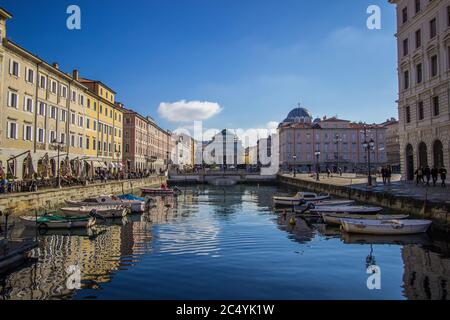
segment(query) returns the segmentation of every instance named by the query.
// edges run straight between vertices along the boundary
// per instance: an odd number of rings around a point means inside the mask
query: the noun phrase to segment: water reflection
[[[190,188],[186,187],[178,198],[164,197],[158,199],[147,213],[104,222],[94,230],[54,231],[39,236],[39,248],[33,251],[33,261],[0,280],[0,299],[43,299],[120,298],[217,299],[229,298],[258,299],[322,299],[343,298],[448,299],[450,275],[450,250],[448,241],[425,235],[401,237],[390,237],[342,234],[339,228],[327,226],[319,222],[273,212],[271,200],[273,194],[281,191],[274,187],[238,186],[227,188],[198,186]],[[370,292],[365,287],[366,275],[365,271],[366,263],[380,263],[385,280],[381,292]],[[68,282],[73,275],[66,271],[71,266],[79,266],[81,278],[81,289],[69,289]],[[34,232],[15,226],[13,237],[32,237]]]

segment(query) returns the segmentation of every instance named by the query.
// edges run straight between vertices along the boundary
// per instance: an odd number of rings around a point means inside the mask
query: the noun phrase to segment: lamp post
[[[61,181],[60,164],[60,152],[62,149],[64,145],[64,142],[58,142],[55,138],[52,142],[52,146],[57,149],[57,187],[60,188],[61,188]]]
[[[336,170],[339,171],[339,143],[343,141],[339,134],[336,134],[335,137],[334,141],[336,145]]]
[[[373,139],[371,139],[368,143],[366,139],[363,143],[363,147],[367,150],[367,157],[368,175],[368,186],[372,186],[371,164],[371,151],[373,151],[375,147],[375,143]]]
[[[295,179],[296,175],[296,162],[297,156],[295,155],[293,155],[294,167],[294,171],[293,176]]]
[[[319,181],[320,181],[320,164],[319,164],[321,152],[319,150],[315,152],[316,160],[316,180]]]

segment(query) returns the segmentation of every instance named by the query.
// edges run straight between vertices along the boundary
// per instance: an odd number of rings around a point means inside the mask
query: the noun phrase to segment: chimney
[[[75,70],[74,68],[72,78],[77,81],[79,80],[79,72],[76,68]]]
[[[55,62],[52,64],[54,68],[59,70],[59,64],[56,62]]]

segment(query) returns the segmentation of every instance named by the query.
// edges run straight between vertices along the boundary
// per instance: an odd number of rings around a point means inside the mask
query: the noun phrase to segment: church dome
[[[303,122],[311,122],[312,120],[312,115],[310,111],[308,109],[299,107],[294,109],[289,113],[287,118],[282,122],[286,123]]]

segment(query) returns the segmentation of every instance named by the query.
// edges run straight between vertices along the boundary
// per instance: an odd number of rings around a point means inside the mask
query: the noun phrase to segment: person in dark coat
[[[424,168],[423,174],[426,179],[426,185],[428,186],[430,185],[431,175],[431,171],[428,165]]]
[[[422,167],[419,167],[416,171],[415,173],[416,177],[416,184],[419,185],[423,180],[423,171]]]
[[[431,175],[433,183],[433,186],[436,186],[437,180],[438,182],[439,171],[436,166],[433,166],[432,170],[431,168]]]
[[[441,178],[441,186],[444,188],[446,188],[446,183],[447,169],[446,171],[445,167],[442,167],[439,171]]]

